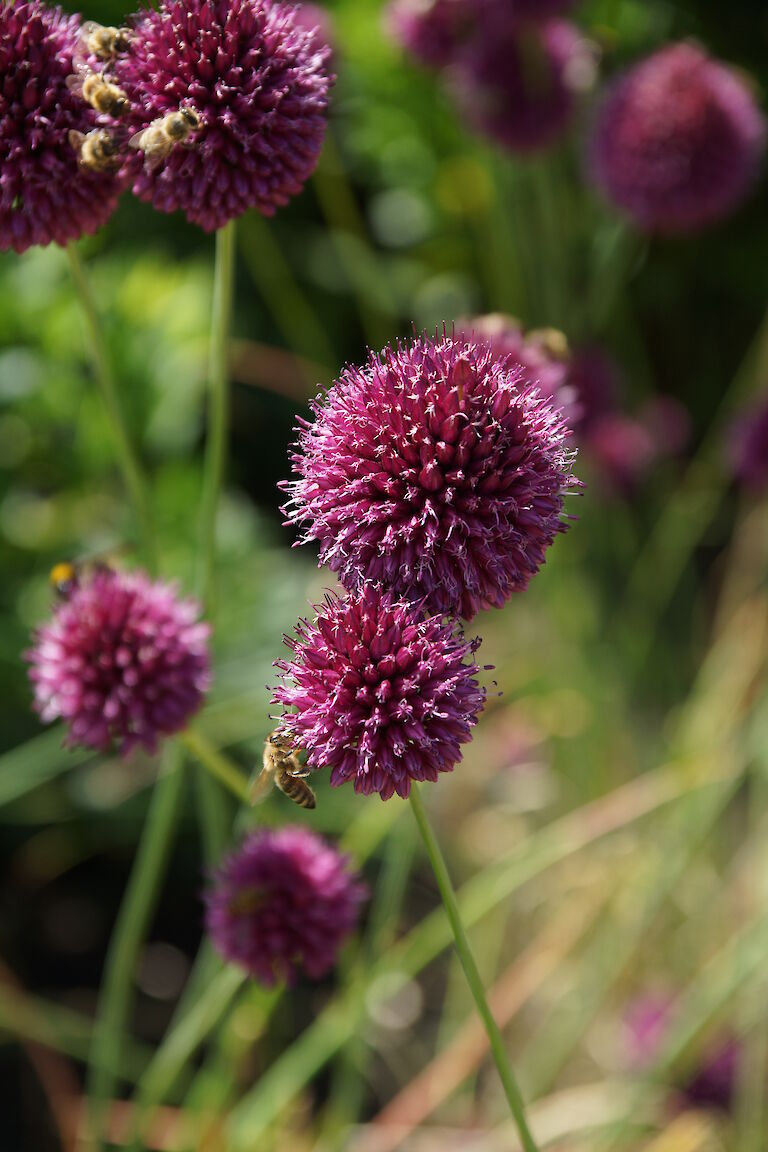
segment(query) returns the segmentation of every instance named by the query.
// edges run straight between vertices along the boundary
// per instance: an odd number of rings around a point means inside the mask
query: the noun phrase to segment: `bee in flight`
[[[119,146],[113,135],[105,129],[95,129],[86,134],[72,129],[68,134],[69,143],[78,153],[80,162],[83,167],[95,172],[114,172],[120,165],[121,158]]]
[[[67,600],[79,586],[83,578],[88,578],[98,572],[112,571],[113,565],[110,561],[131,550],[131,544],[123,544],[109,551],[68,561],[62,561],[55,564],[49,574],[49,583],[57,600]]]
[[[92,21],[88,21],[83,24],[80,30],[80,37],[78,47],[75,54],[75,60],[80,61],[85,56],[94,56],[104,62],[108,62],[118,55],[126,53],[129,49],[133,36],[128,28],[122,27],[104,26]]]
[[[76,65],[76,73],[68,77],[66,83],[69,89],[81,95],[85,101],[98,112],[116,118],[123,116],[129,110],[129,103],[126,93],[116,85],[107,80],[103,74],[90,71],[85,64]]]
[[[265,797],[270,788],[275,785],[295,803],[304,808],[311,809],[316,808],[316,796],[306,780],[310,770],[301,764],[298,751],[293,749],[286,737],[276,730],[267,737],[264,748],[262,769],[251,788],[251,802],[255,804]]]
[[[153,121],[149,126],[133,136],[129,141],[130,146],[143,152],[147,163],[152,168],[168,156],[176,144],[191,146],[192,142],[189,137],[204,125],[202,119],[193,107],[183,107]]]

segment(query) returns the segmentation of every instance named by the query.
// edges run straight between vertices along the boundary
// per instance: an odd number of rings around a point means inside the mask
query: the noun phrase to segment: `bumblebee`
[[[79,585],[79,567],[71,562],[59,562],[51,570],[49,576],[49,583],[57,599],[66,600]]]
[[[251,801],[254,805],[264,798],[274,784],[292,801],[303,808],[312,809],[316,808],[316,797],[312,789],[306,781],[310,770],[301,764],[298,751],[293,749],[286,737],[277,730],[267,737],[263,755],[263,766],[251,789]]]

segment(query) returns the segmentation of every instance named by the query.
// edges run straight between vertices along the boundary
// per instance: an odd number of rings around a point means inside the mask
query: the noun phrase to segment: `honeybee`
[[[73,129],[68,132],[69,143],[79,154],[80,163],[85,167],[96,172],[113,172],[120,166],[120,150],[114,136],[105,129],[95,129],[86,134]]]
[[[176,144],[190,145],[189,136],[200,128],[204,121],[193,107],[184,107],[176,111],[154,120],[149,126],[133,136],[129,141],[130,146],[144,153],[145,159],[150,166],[154,166],[167,157]]]
[[[129,103],[126,93],[120,88],[106,79],[103,73],[92,72],[85,65],[78,65],[76,74],[67,77],[67,87],[81,95],[85,101],[98,112],[116,118],[123,116],[129,110]]]
[[[277,730],[267,737],[264,748],[262,769],[251,788],[251,802],[255,804],[265,797],[274,783],[289,799],[303,808],[312,809],[316,808],[316,796],[306,780],[310,770],[301,764],[298,751],[292,748],[287,738]]]
[[[76,55],[76,60],[84,55],[92,55],[105,62],[109,61],[118,55],[128,52],[133,37],[129,29],[124,27],[103,26],[93,21],[88,21],[82,25],[80,32],[80,39]]]

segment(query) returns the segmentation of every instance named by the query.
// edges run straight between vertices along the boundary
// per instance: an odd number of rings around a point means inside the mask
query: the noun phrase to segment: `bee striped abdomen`
[[[296,804],[307,809],[314,809],[316,805],[316,798],[314,792],[302,777],[295,776],[286,771],[280,771],[276,777],[276,782],[281,791]]]

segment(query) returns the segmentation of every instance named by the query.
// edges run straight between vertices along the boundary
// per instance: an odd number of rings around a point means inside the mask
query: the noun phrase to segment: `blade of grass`
[[[168,743],[163,759],[163,771],[155,785],[144,829],[114,930],[110,940],[88,1067],[89,1124],[90,1132],[87,1139],[95,1149],[104,1150],[108,1101],[113,1097],[116,1080],[115,1072],[124,1040],[130,1010],[132,982],[142,941],[149,926],[161,888],[179,808],[184,780],[181,748],[177,744]]]
[[[61,774],[90,760],[95,755],[89,749],[67,749],[63,743],[65,733],[61,727],[56,728],[35,737],[0,756],[0,806],[8,804]]]

